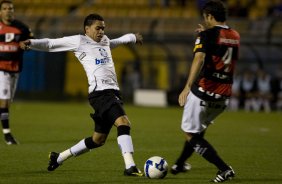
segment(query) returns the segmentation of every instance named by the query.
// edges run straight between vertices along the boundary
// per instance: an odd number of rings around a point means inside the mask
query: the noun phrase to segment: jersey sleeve
[[[120,37],[115,39],[111,39],[110,42],[110,48],[114,48],[121,44],[134,43],[136,43],[136,38],[134,34],[132,33],[128,33],[130,34],[126,34]]]
[[[51,52],[71,51],[75,51],[78,47],[80,42],[80,36],[78,35],[74,35],[76,36],[70,36],[61,38],[53,39],[46,38],[42,39],[31,39],[31,46],[30,44],[31,49],[35,50]]]
[[[197,37],[195,43],[195,45],[193,51],[194,53],[198,52],[202,52],[206,53],[206,47],[207,43],[206,36],[206,32],[204,31],[202,32],[200,32]]]

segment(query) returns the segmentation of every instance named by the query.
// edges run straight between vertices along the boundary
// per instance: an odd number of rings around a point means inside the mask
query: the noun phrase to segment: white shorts
[[[186,105],[185,103],[182,119],[181,128],[184,132],[191,133],[200,133],[204,131],[212,122],[217,116],[223,112],[227,105],[228,101],[229,100],[221,101],[209,102],[202,100],[196,96],[191,92],[190,92],[187,98]]]
[[[13,100],[15,93],[17,85],[17,82],[19,77],[19,73],[11,73],[3,71],[0,71],[0,99],[3,100]]]

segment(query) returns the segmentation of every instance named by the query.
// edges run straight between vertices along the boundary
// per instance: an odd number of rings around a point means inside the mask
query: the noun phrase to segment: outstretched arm
[[[19,43],[21,48],[21,49],[26,50],[32,49],[35,50],[51,52],[70,51],[76,49],[79,43],[79,37],[75,36],[69,36],[71,37],[66,37],[55,39],[50,39],[46,38],[42,39],[31,39],[23,41]]]
[[[126,34],[118,38],[110,40],[110,47],[113,48],[114,48],[121,44],[134,43],[138,44],[142,44],[143,42],[143,38],[141,34],[139,33],[134,33],[136,34],[131,33],[130,34]]]

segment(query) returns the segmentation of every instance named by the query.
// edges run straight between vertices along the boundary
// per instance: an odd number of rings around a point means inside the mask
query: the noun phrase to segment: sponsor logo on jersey
[[[195,45],[193,50],[195,53],[196,49],[201,48],[202,48],[202,44],[200,44],[201,42],[200,37],[197,37],[196,42],[195,40]]]
[[[198,44],[197,46],[196,44],[193,50],[194,52],[198,49],[202,48],[202,44]]]
[[[18,47],[14,45],[0,45],[0,51],[5,52],[14,52],[18,50]]]
[[[102,84],[113,85],[116,83],[111,79],[102,79],[101,82],[102,80]]]
[[[107,51],[103,48],[99,48],[99,53],[100,51],[101,56],[106,57],[108,57],[108,55]]]
[[[195,40],[195,45],[199,44],[200,42],[200,37],[197,37],[196,42]]]
[[[98,59],[96,57],[95,61],[96,65],[101,65],[99,64],[103,65],[106,64],[110,62],[109,58],[106,58]]]
[[[101,65],[99,64],[103,65],[106,64],[110,62],[110,59],[109,59],[107,51],[103,48],[99,48],[100,55],[104,57],[105,58],[97,59],[96,57],[95,61],[96,65]]]
[[[199,87],[198,90],[203,93],[204,93],[209,96],[211,97],[215,97],[213,98],[218,99],[222,97],[222,95],[218,94],[215,93],[207,90],[205,90],[201,87]]]
[[[13,41],[14,37],[15,39],[15,34],[13,33],[6,33],[5,36],[5,42],[9,42]]]
[[[238,45],[239,44],[239,40],[231,39],[224,38],[220,38],[219,41],[219,43],[229,44],[234,45]]]
[[[79,56],[79,60],[82,60],[86,55],[86,53],[84,52]]]

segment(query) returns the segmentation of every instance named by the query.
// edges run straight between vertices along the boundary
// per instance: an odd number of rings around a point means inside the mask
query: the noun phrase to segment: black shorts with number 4
[[[95,112],[94,114],[90,114],[95,123],[95,132],[108,134],[110,131],[117,118],[126,114],[123,108],[123,101],[122,103],[120,92],[116,90],[110,89],[106,89],[108,90],[99,91],[95,91],[91,93],[88,95],[88,99]]]

